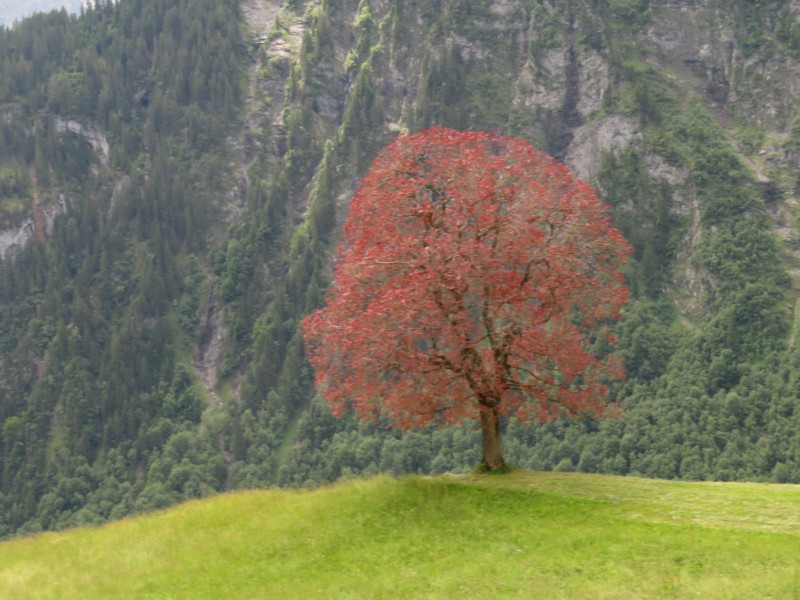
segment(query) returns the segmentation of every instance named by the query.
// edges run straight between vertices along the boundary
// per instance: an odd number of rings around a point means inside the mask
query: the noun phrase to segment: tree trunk
[[[500,425],[497,407],[492,407],[482,406],[480,411],[483,453],[481,465],[486,471],[492,471],[505,466],[505,461],[502,455]]]

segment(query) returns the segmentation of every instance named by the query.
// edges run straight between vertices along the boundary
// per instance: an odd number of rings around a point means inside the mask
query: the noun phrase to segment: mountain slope
[[[755,13],[747,2],[501,2],[479,7],[459,2],[429,2],[412,8],[401,3],[309,4],[302,47],[288,81],[289,109],[283,113],[299,151],[286,155],[304,166],[296,204],[307,216],[292,236],[289,263],[273,260],[258,236],[274,222],[254,211],[249,243],[235,247],[271,273],[287,273],[290,283],[273,297],[275,286],[258,287],[269,308],[254,327],[266,335],[253,338],[254,361],[244,370],[241,405],[265,420],[302,418],[295,449],[277,482],[307,483],[343,472],[393,465],[390,448],[370,429],[366,435],[378,449],[356,458],[347,446],[352,425],[329,425],[323,409],[307,409],[311,392],[296,353],[301,344],[293,328],[301,314],[313,306],[328,272],[323,258],[330,249],[332,202],[341,217],[350,191],[371,156],[394,133],[440,124],[461,128],[496,129],[532,140],[600,188],[636,252],[627,275],[634,299],[618,331],[629,377],[615,392],[626,413],[622,420],[601,426],[585,423],[510,429],[510,459],[531,467],[591,470],[691,478],[797,480],[794,312],[797,295],[791,283],[797,253],[793,241],[796,176],[791,148],[796,114],[792,91],[798,82],[796,2],[770,1]],[[405,462],[423,470],[464,467],[445,438],[425,443],[443,449],[427,460]],[[253,307],[234,302],[232,311],[253,323]]]
[[[240,493],[189,503],[159,514],[130,519],[98,529],[83,529],[0,543],[0,595],[16,598],[127,598],[134,597],[249,598],[280,597],[415,598],[428,597],[479,598],[485,597],[654,598],[673,597],[744,598],[787,597],[796,591],[800,542],[800,501],[794,488],[759,485],[676,483],[603,476],[519,472],[501,477],[382,478],[348,482],[315,491]]]
[[[613,390],[624,417],[601,424],[586,421],[506,426],[506,459],[524,467],[695,479],[800,481],[800,393],[797,199],[800,129],[795,99],[800,88],[800,3],[796,0],[679,0],[657,3],[640,0],[501,0],[479,4],[457,0],[287,1],[134,0],[105,4],[75,19],[59,13],[38,16],[0,34],[0,243],[5,249],[0,271],[0,535],[93,523],[224,490],[269,485],[319,484],[353,473],[466,471],[477,459],[477,433],[468,427],[397,435],[388,424],[336,420],[317,402],[297,323],[323,299],[349,196],[376,153],[393,135],[434,125],[501,131],[533,141],[599,188],[635,251],[627,272],[632,301],[616,331],[629,376]]]

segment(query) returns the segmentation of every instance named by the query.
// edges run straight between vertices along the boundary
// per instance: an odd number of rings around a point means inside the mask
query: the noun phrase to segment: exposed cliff
[[[22,223],[14,228],[0,231],[0,257],[7,258],[13,257],[28,241],[37,237],[40,239],[45,238],[52,234],[55,221],[58,216],[66,213],[68,209],[68,200],[65,195],[59,193],[55,197],[36,202],[32,208],[32,212],[38,215],[25,218]]]
[[[669,284],[689,315],[700,316],[701,296],[714,279],[694,258],[703,227],[695,218],[702,212],[693,176],[695,157],[674,134],[694,112],[712,118],[707,124],[725,137],[721,142],[750,175],[746,184],[758,189],[775,222],[775,230],[787,243],[784,267],[794,273],[798,259],[790,223],[796,202],[798,152],[790,147],[800,75],[797,46],[799,2],[771,2],[757,10],[748,2],[678,1],[660,3],[574,0],[535,2],[506,0],[475,6],[457,2],[427,2],[415,5],[391,2],[358,2],[335,7],[312,3],[285,21],[301,18],[307,25],[299,58],[290,69],[288,106],[281,86],[261,85],[273,106],[288,107],[271,127],[273,133],[292,127],[287,118],[300,114],[307,121],[304,133],[322,147],[325,139],[347,149],[371,139],[369,147],[356,152],[372,153],[394,132],[416,129],[434,123],[464,128],[497,129],[529,139],[564,162],[581,177],[604,188],[603,166],[613,157],[635,152],[651,180],[668,186],[670,212],[690,220],[674,250],[682,259],[674,263]],[[624,209],[632,199],[609,196],[608,200]],[[269,56],[267,65],[285,64],[288,57]]]
[[[55,221],[58,216],[66,213],[69,207],[68,197],[63,191],[48,189],[42,190],[38,183],[35,166],[31,165],[29,169],[30,185],[26,190],[26,198],[20,198],[22,206],[16,207],[12,215],[0,208],[0,257],[13,257],[31,238],[43,243],[52,233]],[[86,144],[91,150],[97,165],[94,169],[94,176],[99,175],[99,169],[109,166],[110,145],[105,135],[96,127],[83,125],[75,121],[54,117],[52,122],[56,135],[63,137],[68,135],[77,140],[79,144]],[[13,126],[15,122],[24,120],[19,111],[13,105],[5,108],[1,116],[5,123]],[[37,128],[48,128],[49,120],[39,120],[27,128],[26,136],[34,138]]]

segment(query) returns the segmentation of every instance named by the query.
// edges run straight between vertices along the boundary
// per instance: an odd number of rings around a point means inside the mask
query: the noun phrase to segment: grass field
[[[352,481],[313,491],[256,491],[224,495],[94,529],[81,529],[0,543],[0,598],[30,599],[361,598],[800,598],[800,486],[691,483],[591,475],[518,471],[504,476],[454,476]]]

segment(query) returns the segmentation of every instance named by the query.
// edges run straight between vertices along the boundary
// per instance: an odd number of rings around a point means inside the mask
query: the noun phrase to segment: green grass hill
[[[254,491],[223,495],[100,527],[46,534],[0,543],[0,598],[35,599],[366,598],[795,598],[800,596],[800,487],[757,484],[692,483],[592,475],[519,471],[505,476],[459,476],[390,478],[350,481],[314,491]]]

